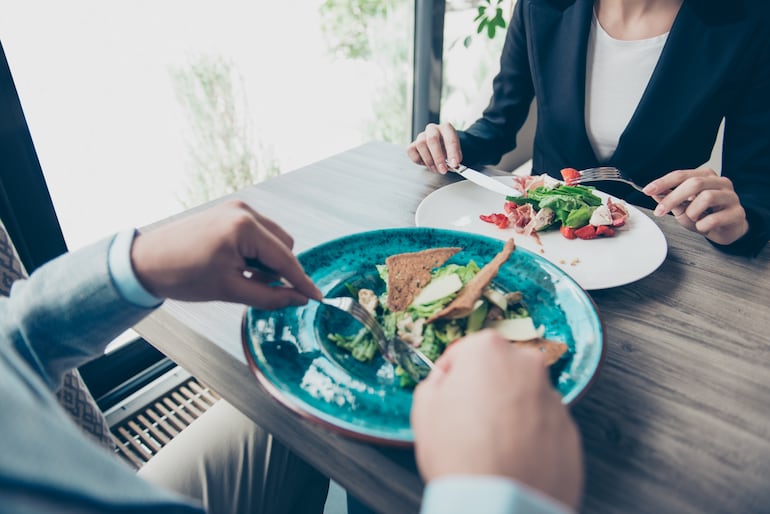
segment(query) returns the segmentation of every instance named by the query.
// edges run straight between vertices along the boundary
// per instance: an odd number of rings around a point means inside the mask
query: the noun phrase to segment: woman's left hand
[[[749,226],[744,209],[730,179],[718,175],[713,169],[704,167],[691,170],[679,170],[671,172],[645,186],[644,192],[655,199],[659,203],[654,212],[657,217],[671,212],[679,223],[686,228],[701,234],[715,243],[724,245],[732,243],[747,233]]]

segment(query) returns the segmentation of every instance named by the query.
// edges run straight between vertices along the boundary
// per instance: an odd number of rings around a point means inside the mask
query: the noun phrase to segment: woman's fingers
[[[462,160],[462,155],[458,136],[456,131],[452,125],[448,123],[444,123],[438,126],[441,133],[447,161],[452,168],[457,168],[460,164]]]
[[[426,140],[427,145],[432,157],[434,170],[444,175],[448,170],[446,162],[447,158],[442,133],[438,125],[434,124],[430,124],[425,128]]]
[[[717,244],[731,244],[748,231],[748,224],[744,210],[730,180],[717,174],[712,170],[705,167],[693,170],[676,170],[652,182],[645,187],[644,191],[659,202],[653,214],[659,217],[671,212],[680,224],[688,229],[700,233]]]
[[[711,173],[703,173],[698,170],[691,170],[692,174],[679,171],[670,173],[658,181],[654,181],[648,187],[655,184],[655,194],[661,198],[655,210],[656,215],[661,216],[680,208],[684,211],[700,193],[706,190],[723,189],[726,185],[723,178]]]
[[[448,170],[447,161],[453,167],[458,166],[462,158],[459,141],[454,127],[448,123],[439,124],[428,124],[423,132],[421,132],[407,148],[407,154],[414,163],[423,165],[434,172],[445,174]]]

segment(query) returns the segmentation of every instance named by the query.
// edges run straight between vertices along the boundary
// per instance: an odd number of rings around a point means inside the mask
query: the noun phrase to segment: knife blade
[[[449,170],[458,174],[480,186],[494,192],[508,196],[512,196],[516,197],[521,196],[522,193],[512,187],[508,186],[497,180],[478,171],[463,165],[461,165],[456,168],[448,167]]]

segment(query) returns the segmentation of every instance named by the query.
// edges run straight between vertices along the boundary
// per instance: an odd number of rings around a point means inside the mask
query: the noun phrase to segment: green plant
[[[478,8],[476,17],[473,19],[477,24],[476,33],[481,34],[484,30],[490,39],[494,39],[498,28],[504,30],[507,26],[504,15],[504,10],[502,6],[507,0],[483,0]]]
[[[322,28],[330,42],[331,49],[340,56],[355,59],[367,59],[371,56],[372,50],[370,35],[367,30],[371,22],[380,19],[386,19],[392,10],[403,4],[403,0],[323,0],[320,5],[319,10],[321,17]]]
[[[225,195],[279,173],[279,166],[272,157],[270,149],[257,144],[254,152],[246,97],[241,79],[231,63],[219,57],[201,56],[184,69],[171,69],[171,75],[177,97],[189,122],[190,132],[188,146],[191,165],[188,188],[179,201],[186,207],[191,207]]]
[[[374,139],[403,144],[409,141],[410,133],[408,113],[408,93],[410,70],[411,33],[405,34],[404,27],[411,26],[412,4],[404,0],[322,0],[319,9],[322,20],[322,28],[329,43],[330,51],[336,58],[363,61],[374,65],[369,72],[375,74],[378,85],[373,92],[371,103],[372,114],[364,123],[362,130],[367,139]]]

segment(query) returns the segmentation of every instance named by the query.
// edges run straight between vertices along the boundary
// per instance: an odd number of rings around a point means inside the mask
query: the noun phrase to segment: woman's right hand
[[[434,172],[445,174],[449,169],[447,161],[452,168],[457,168],[462,160],[462,154],[456,130],[450,123],[435,124],[431,123],[425,128],[407,148],[407,154],[414,163],[425,166]]]

